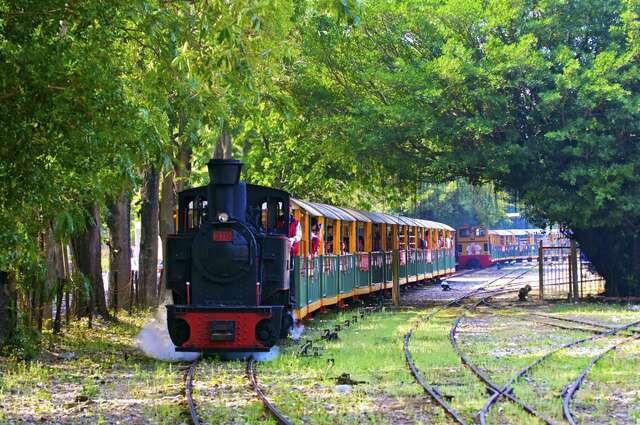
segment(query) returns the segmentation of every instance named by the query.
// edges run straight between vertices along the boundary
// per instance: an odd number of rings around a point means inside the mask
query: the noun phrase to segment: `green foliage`
[[[459,180],[451,183],[443,184],[422,185],[416,199],[418,203],[415,207],[407,205],[406,210],[418,216],[427,218],[457,227],[467,224],[473,225],[480,224],[491,227],[496,225],[502,220],[508,220],[504,212],[507,204],[503,195],[496,194],[492,185],[474,186],[463,180]]]
[[[614,233],[619,240],[634,240],[640,228],[640,140],[640,70],[639,66],[640,6],[637,1],[490,1],[482,4],[468,0],[448,0],[442,1],[366,2],[359,25],[350,27],[326,14],[311,12],[300,28],[302,58],[291,65],[291,74],[296,76],[287,87],[302,125],[296,136],[314,146],[313,151],[331,150],[338,164],[356,163],[356,177],[377,186],[413,187],[420,181],[445,182],[463,177],[475,184],[492,181],[498,191],[514,192],[528,208],[528,216],[540,224],[557,223],[574,230],[589,229],[593,233]],[[610,278],[626,275],[623,262],[607,273]],[[632,249],[631,245],[620,245],[617,256]],[[388,177],[382,181],[371,178],[377,174]]]

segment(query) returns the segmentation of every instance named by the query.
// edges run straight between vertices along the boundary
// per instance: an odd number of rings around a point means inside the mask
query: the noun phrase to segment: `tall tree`
[[[158,260],[159,212],[159,174],[157,169],[153,166],[149,166],[144,170],[141,198],[142,203],[140,212],[141,228],[141,232],[139,262],[139,282],[141,294],[141,301],[144,306],[156,306],[158,302],[158,278],[157,274]]]
[[[86,294],[80,299],[76,300],[76,310],[79,315],[92,317],[94,314],[98,314],[107,320],[110,316],[107,309],[101,263],[100,211],[96,204],[91,204],[86,207],[89,218],[85,227],[74,235],[72,239],[73,256],[76,266],[89,284],[86,288]]]
[[[12,287],[8,272],[0,271],[0,351],[13,335],[16,319],[15,320],[16,310],[15,286]]]
[[[109,303],[112,308],[117,309],[130,304],[130,294],[131,256],[131,239],[130,235],[131,229],[131,202],[129,189],[125,189],[117,199],[112,199],[108,202],[107,221],[109,232]]]

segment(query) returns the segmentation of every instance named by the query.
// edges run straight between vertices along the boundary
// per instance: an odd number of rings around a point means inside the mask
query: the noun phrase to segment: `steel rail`
[[[574,331],[587,332],[597,334],[603,333],[601,329],[592,329],[583,327],[575,326],[566,326],[561,324],[548,322],[546,321],[533,318],[529,318],[539,324],[540,324],[561,329]],[[523,320],[530,320],[525,318],[517,318]]]
[[[192,397],[193,385],[193,378],[198,361],[197,359],[190,364],[185,377],[185,395],[187,402],[191,419],[192,425],[200,425],[200,421],[198,417],[196,407]]]
[[[486,415],[491,406],[497,402],[499,398],[512,391],[511,387],[515,381],[523,376],[534,367],[552,355],[561,350],[589,341],[612,335],[618,332],[626,330],[629,328],[640,324],[640,320],[638,320],[592,336],[580,338],[568,343],[562,345],[554,349],[549,351],[523,368],[510,378],[508,382],[501,388],[499,392],[492,394],[485,403],[479,413],[481,424],[486,424]]]
[[[416,367],[410,352],[409,347],[410,339],[414,332],[420,324],[429,320],[441,311],[453,305],[457,304],[461,301],[487,288],[494,283],[516,272],[516,270],[511,271],[503,274],[487,283],[456,298],[444,304],[425,317],[415,322],[414,324],[404,336],[404,341],[403,348],[405,356],[405,360],[410,370],[412,375],[416,381],[434,401],[438,403],[453,420],[460,424],[466,425],[466,423],[456,410],[451,407],[438,392],[435,387],[427,383]],[[528,273],[533,267],[529,267],[523,272],[512,278],[504,286],[508,285],[516,279]]]
[[[265,407],[269,412],[276,420],[279,424],[284,425],[292,425],[293,423],[276,408],[268,399],[258,384],[256,375],[254,367],[255,360],[251,357],[247,362],[247,375],[251,383],[254,390],[262,402]]]
[[[494,383],[473,363],[469,359],[462,351],[457,341],[456,332],[459,324],[464,317],[464,313],[455,320],[455,321],[450,331],[450,340],[454,350],[460,358],[463,364],[469,368],[488,389],[495,393],[500,391],[500,388]],[[550,425],[554,425],[557,423],[545,415],[537,411],[527,403],[521,400],[511,393],[505,394],[508,400],[509,400],[523,408],[526,412],[535,417]]]
[[[563,390],[563,414],[566,420],[572,425],[577,425],[570,408],[570,403],[589,371],[593,368],[596,363],[602,359],[605,355],[623,345],[636,340],[640,339],[640,334],[638,334],[626,339],[618,344],[614,344],[594,358],[591,361],[580,373],[576,379]]]
[[[572,322],[586,325],[597,328],[606,329],[614,329],[616,326],[600,323],[595,323],[590,321],[572,318],[560,317],[548,314],[538,313],[530,313],[533,315],[561,321]],[[640,334],[640,330],[636,329],[629,329],[628,331],[636,334]]]

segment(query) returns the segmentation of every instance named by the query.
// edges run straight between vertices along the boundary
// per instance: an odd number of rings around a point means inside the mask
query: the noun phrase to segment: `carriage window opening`
[[[351,234],[350,229],[350,223],[348,222],[343,222],[341,228],[341,237],[342,237],[340,249],[341,254],[345,254],[350,252],[351,251],[350,246],[350,238]]]
[[[386,247],[387,251],[390,251],[393,247],[393,232],[392,227],[394,227],[390,224],[389,223],[386,227]]]
[[[462,228],[464,229],[459,229],[459,237],[469,237],[469,229],[467,228]]]
[[[365,251],[365,232],[364,223],[357,223],[356,232],[356,239],[357,243],[356,246],[356,250],[357,252],[361,252]]]
[[[476,228],[476,236],[481,237],[485,236],[486,234],[486,230],[483,228]]]
[[[380,251],[381,249],[381,225],[379,224],[374,224],[373,227],[372,238],[373,236],[373,251]]]
[[[333,252],[333,247],[334,229],[334,225],[332,220],[327,220],[325,234],[325,253],[328,254],[332,254]]]
[[[410,248],[415,249],[416,247],[416,241],[415,228],[412,226],[410,226],[409,229],[409,242],[408,240],[409,246]]]

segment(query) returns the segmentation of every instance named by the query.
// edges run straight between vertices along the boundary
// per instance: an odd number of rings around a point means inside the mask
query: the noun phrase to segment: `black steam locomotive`
[[[241,162],[233,160],[211,160],[208,164],[210,182],[208,186],[189,189],[179,193],[178,220],[178,232],[168,237],[166,259],[167,286],[172,291],[174,304],[166,306],[169,334],[178,351],[267,351],[281,337],[285,336],[292,323],[291,311],[292,303],[290,291],[289,194],[283,191],[240,182]]]

